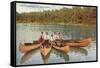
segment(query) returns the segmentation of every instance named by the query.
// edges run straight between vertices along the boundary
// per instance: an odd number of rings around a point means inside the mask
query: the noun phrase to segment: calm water
[[[24,24],[17,24],[16,27],[17,39],[16,43],[18,48],[20,42],[25,43],[31,43],[39,37],[41,31],[48,31],[50,36],[53,32],[60,32],[62,35],[64,40],[65,39],[81,39],[88,36],[91,36],[92,38],[93,39],[91,44],[89,45],[91,46],[80,48],[71,48],[70,52],[65,54],[57,50],[53,49],[52,50],[50,54],[46,57],[41,56],[40,51],[39,49],[35,50],[32,51],[25,54],[20,53],[17,49],[16,57],[17,55],[16,61],[18,66],[19,65],[23,65],[38,64],[55,63],[68,62],[72,62],[87,61],[92,61],[96,60],[96,27],[90,26],[92,27],[85,27],[85,28],[81,26],[77,25],[78,26],[74,25],[75,26],[69,25],[71,26],[67,25],[69,26],[55,25],[40,25]]]

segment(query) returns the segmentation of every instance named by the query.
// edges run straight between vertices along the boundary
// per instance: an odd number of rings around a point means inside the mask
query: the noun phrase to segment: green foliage
[[[94,7],[80,7],[66,8],[65,7],[58,10],[56,9],[54,10],[49,10],[45,11],[47,10],[43,11],[36,12],[24,13],[20,13],[16,12],[16,19],[17,23],[35,23],[39,24],[37,23],[42,24],[78,24],[91,25],[95,25],[96,23],[96,8]]]

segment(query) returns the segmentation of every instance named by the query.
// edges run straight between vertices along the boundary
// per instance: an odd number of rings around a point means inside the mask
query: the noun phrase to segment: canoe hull
[[[52,47],[47,48],[45,47],[40,47],[40,52],[45,58],[51,51]]]
[[[80,40],[76,42],[72,41],[74,42],[66,42],[65,44],[71,47],[85,47],[89,45],[90,45],[90,44],[92,40],[91,38],[85,38],[87,39]]]
[[[39,48],[41,44],[36,44],[26,45],[20,44],[18,48],[21,53],[25,53],[35,49]]]

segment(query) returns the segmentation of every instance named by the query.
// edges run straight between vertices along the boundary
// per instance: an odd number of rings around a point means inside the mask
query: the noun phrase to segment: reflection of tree
[[[20,63],[22,64],[29,60],[36,52],[38,49],[34,49],[36,50],[32,50],[24,54],[21,58]]]
[[[88,55],[88,51],[87,50],[83,48],[71,47],[71,51],[78,52],[82,53],[80,54]]]
[[[54,49],[53,50],[54,54],[56,54],[58,58],[59,57],[62,59],[64,59],[64,61],[69,61],[69,55],[58,50]]]

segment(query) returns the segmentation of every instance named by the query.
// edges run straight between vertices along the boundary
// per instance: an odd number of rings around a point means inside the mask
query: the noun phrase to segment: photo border
[[[10,65],[14,67],[18,67],[27,66],[34,66],[47,65],[51,65],[64,64],[78,63],[94,62],[97,62],[98,60],[98,6],[88,5],[81,5],[67,4],[53,3],[48,3],[38,2],[34,2],[20,1],[13,1],[10,3],[11,9],[11,14],[10,12],[11,16],[11,26],[10,31],[11,29],[10,34],[11,32],[10,37],[11,37],[10,42],[11,45],[10,54],[11,52],[10,56],[11,54],[10,59],[10,63],[11,61]],[[23,65],[16,65],[16,3],[25,3],[29,4],[27,3],[32,4],[42,4],[53,5],[57,5],[61,6],[59,5],[66,6],[77,6],[90,7],[96,7],[96,60],[90,61],[85,61],[71,62],[58,63],[54,63],[42,64],[37,64]]]

